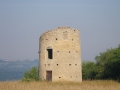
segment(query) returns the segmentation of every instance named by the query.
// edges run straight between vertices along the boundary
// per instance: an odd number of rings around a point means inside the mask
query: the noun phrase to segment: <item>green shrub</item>
[[[25,71],[24,76],[22,79],[22,81],[38,81],[39,80],[38,73],[38,69],[36,67],[32,67],[29,71]]]
[[[94,62],[86,61],[87,62],[83,62],[82,65],[82,79],[85,80],[90,79],[91,80],[95,79],[97,72],[97,68],[95,63]]]

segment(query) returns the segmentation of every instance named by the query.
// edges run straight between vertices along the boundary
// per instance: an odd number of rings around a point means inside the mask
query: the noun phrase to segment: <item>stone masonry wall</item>
[[[39,66],[39,76],[42,80],[46,80],[46,71],[52,71],[52,81],[72,81],[81,82],[82,80],[81,62],[81,53],[80,35],[80,31],[76,29],[72,29],[69,27],[58,27],[57,29],[53,30],[51,30],[42,34],[39,40],[39,57],[40,61]],[[52,49],[52,59],[49,59],[48,57],[48,53],[47,49]]]

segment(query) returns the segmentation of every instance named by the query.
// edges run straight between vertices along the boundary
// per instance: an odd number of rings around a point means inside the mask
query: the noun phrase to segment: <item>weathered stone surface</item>
[[[46,75],[48,74],[47,71],[52,71],[52,76],[51,80],[54,81],[71,81],[82,82],[82,78],[81,63],[81,52],[80,35],[80,31],[76,29],[72,29],[69,27],[58,27],[57,29],[48,31],[48,32],[43,33],[40,37],[39,42],[39,61],[40,59],[39,68],[39,77],[43,80],[47,80],[48,76]],[[52,51],[52,56],[51,57],[51,53]],[[49,51],[50,49],[51,51]],[[51,58],[53,59],[50,59]]]

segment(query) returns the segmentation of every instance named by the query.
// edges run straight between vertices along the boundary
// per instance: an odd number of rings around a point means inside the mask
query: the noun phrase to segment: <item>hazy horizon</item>
[[[35,59],[39,58],[38,52],[39,50],[39,37],[40,37],[42,33],[46,32],[46,31],[55,29],[60,26],[68,26],[71,28],[75,28],[80,30],[81,34],[81,40],[82,56],[82,60],[94,60],[95,56],[109,48],[113,48],[117,47],[120,43],[120,9],[120,1],[118,0],[66,0],[62,0],[58,1],[54,0],[47,1],[49,0],[19,0],[21,1],[15,0],[0,0],[0,59],[20,60],[31,59]]]

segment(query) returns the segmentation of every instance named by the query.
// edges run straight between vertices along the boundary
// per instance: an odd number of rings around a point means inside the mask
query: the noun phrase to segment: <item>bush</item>
[[[29,71],[25,71],[24,76],[22,79],[22,81],[38,81],[39,80],[38,73],[38,69],[36,67],[32,67]]]
[[[90,79],[91,80],[95,79],[97,72],[97,68],[95,63],[94,62],[86,61],[88,62],[83,62],[82,65],[82,79],[85,80]]]

